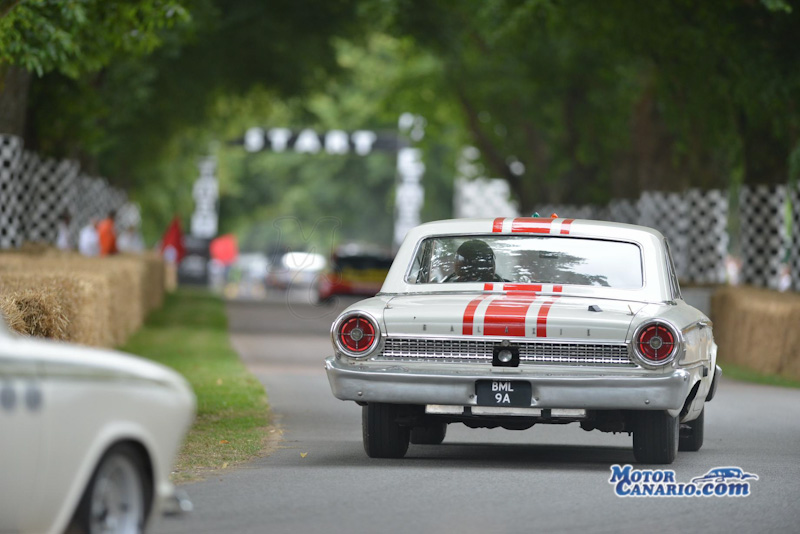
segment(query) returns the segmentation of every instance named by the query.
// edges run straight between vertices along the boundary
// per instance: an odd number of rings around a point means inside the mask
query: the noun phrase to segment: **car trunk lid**
[[[625,342],[633,315],[645,305],[639,302],[528,293],[509,293],[503,294],[461,294],[413,295],[396,297],[391,300],[384,311],[384,320],[388,335],[396,337],[458,337],[462,336],[519,339],[552,339]]]

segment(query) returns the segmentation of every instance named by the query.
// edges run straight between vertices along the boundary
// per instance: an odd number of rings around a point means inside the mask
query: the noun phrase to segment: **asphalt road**
[[[361,444],[360,407],[332,397],[323,368],[323,358],[331,353],[328,329],[339,307],[316,307],[275,299],[266,303],[229,303],[233,345],[266,388],[276,421],[283,429],[283,441],[271,455],[184,487],[195,504],[195,511],[183,518],[164,520],[157,533],[405,533],[654,532],[800,533],[800,391],[724,380],[714,401],[707,405],[705,446],[697,453],[681,452],[673,466],[678,482],[687,482],[716,466],[738,466],[759,476],[748,497],[618,498],[608,482],[611,464],[634,463],[630,436],[582,431],[576,424],[561,426],[538,425],[527,431],[474,430],[451,424],[444,444],[436,446],[411,445],[405,460],[376,460],[367,458]]]

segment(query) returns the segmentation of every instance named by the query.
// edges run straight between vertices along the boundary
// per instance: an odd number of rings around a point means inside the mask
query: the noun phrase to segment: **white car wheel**
[[[149,475],[144,467],[141,456],[135,448],[127,444],[119,444],[108,450],[99,463],[80,502],[73,521],[74,530],[96,534],[138,534],[143,531],[149,510],[152,491]]]

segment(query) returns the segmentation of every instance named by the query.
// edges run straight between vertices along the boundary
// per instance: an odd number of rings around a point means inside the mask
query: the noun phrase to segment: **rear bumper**
[[[693,382],[690,371],[677,369],[667,374],[653,374],[643,371],[638,374],[615,375],[603,370],[593,374],[572,375],[509,373],[474,373],[439,371],[421,371],[403,367],[373,368],[348,365],[333,357],[326,359],[326,371],[334,396],[342,400],[404,404],[476,405],[475,384],[478,379],[512,380],[530,382],[532,389],[531,408],[568,408],[598,410],[622,409],[637,410],[681,410]]]

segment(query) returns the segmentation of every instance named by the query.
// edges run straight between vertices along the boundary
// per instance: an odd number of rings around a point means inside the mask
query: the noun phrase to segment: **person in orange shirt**
[[[97,224],[97,230],[99,239],[100,251],[100,256],[105,256],[115,254],[117,253],[116,243],[115,226],[114,221],[116,213],[113,210],[108,213],[108,216]]]

